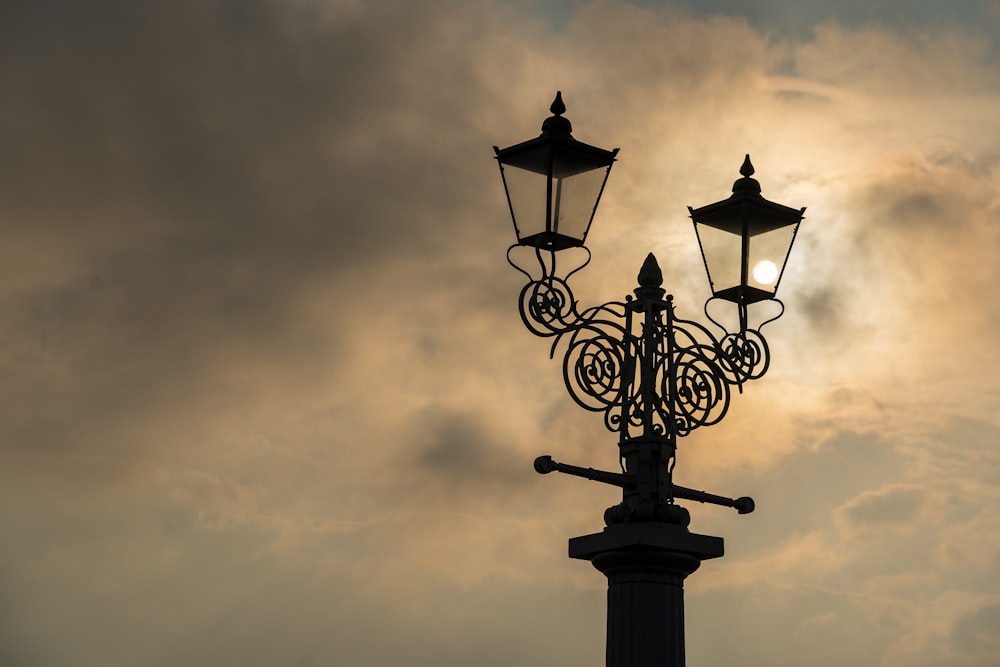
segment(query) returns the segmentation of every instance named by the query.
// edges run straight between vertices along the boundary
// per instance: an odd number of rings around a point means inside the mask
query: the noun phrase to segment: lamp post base
[[[683,580],[700,567],[701,561],[723,556],[724,546],[722,538],[691,533],[682,525],[650,522],[637,522],[610,526],[600,533],[571,538],[569,542],[569,557],[589,561],[608,578],[608,605],[606,667],[685,667]]]

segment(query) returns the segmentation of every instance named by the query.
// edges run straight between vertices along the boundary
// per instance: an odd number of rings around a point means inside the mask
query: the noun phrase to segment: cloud
[[[781,288],[788,312],[768,329],[773,368],[734,399],[727,421],[680,443],[679,483],[758,499],[758,512],[741,518],[720,508],[694,507],[695,530],[726,536],[730,555],[701,569],[688,584],[690,654],[754,664],[990,664],[997,546],[994,359],[997,139],[997,70],[991,42],[958,17],[946,26],[814,22],[805,8],[806,35],[762,28],[763,17],[610,2],[581,3],[554,25],[527,3],[190,2],[125,4],[13,3],[0,10],[0,69],[5,85],[0,114],[0,402],[0,520],[8,537],[0,551],[1,659],[16,664],[382,664],[400,660],[430,665],[584,662],[601,653],[605,581],[589,565],[564,559],[566,537],[600,530],[602,509],[621,497],[616,488],[530,470],[539,453],[580,465],[615,469],[618,437],[564,395],[558,354],[523,330],[515,312],[521,276],[505,265],[503,250],[513,239],[491,148],[535,136],[555,90],[562,88],[578,139],[621,150],[591,234],[592,263],[572,283],[583,307],[629,294],[646,251],[656,252],[681,316],[697,318],[708,288],[685,207],[726,198],[745,152],[751,153],[767,198],[809,208]]]
[[[962,617],[955,625],[952,632],[953,639],[956,645],[966,654],[986,656],[987,651],[995,651],[996,637],[994,630],[1000,622],[1000,605],[987,605]]]
[[[922,492],[918,487],[897,486],[888,488],[884,488],[877,492],[867,492],[853,499],[851,503],[842,509],[847,521],[875,526],[880,525],[905,523],[920,511],[920,504],[922,500]]]

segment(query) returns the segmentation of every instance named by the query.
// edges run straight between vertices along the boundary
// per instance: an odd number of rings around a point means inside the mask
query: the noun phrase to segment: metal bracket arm
[[[534,467],[539,474],[546,474],[555,471],[620,487],[624,489],[633,489],[636,484],[634,475],[610,472],[566,464],[555,461],[548,454],[535,458]],[[739,514],[748,514],[754,511],[756,505],[751,497],[742,497],[733,499],[673,484],[671,486],[672,496],[675,498],[735,508]]]
[[[692,489],[674,484],[672,487],[673,496],[677,498],[695,501],[703,503],[709,503],[737,509],[739,514],[747,514],[753,512],[755,508],[754,500],[749,497],[742,497],[733,499]]]
[[[616,486],[626,489],[632,489],[635,485],[635,479],[633,475],[615,473],[561,463],[554,461],[550,455],[545,455],[535,458],[534,467],[539,474],[547,474],[556,471]]]

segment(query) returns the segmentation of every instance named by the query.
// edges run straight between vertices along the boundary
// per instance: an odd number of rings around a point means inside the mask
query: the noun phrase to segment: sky
[[[757,502],[753,515],[695,503],[691,530],[726,539],[726,557],[705,563],[686,583],[688,665],[764,667],[995,667],[1000,647],[1000,261],[1000,8],[991,0],[844,2],[441,0],[150,0],[11,0],[0,5],[0,539],[0,665],[22,667],[411,665],[417,667],[604,665],[605,579],[588,564],[566,558],[566,539],[601,530],[603,509],[618,501],[613,487],[532,470],[535,455],[613,471],[617,438],[569,399],[548,344],[525,331],[516,312],[521,276],[504,259],[514,235],[492,149],[536,137],[556,90],[562,91],[577,140],[620,151],[588,240],[594,261],[573,280],[582,306],[625,297],[647,252],[657,255],[680,316],[699,320],[709,291],[687,210],[727,197],[747,152],[766,198],[807,211],[779,291],[787,314],[767,328],[773,367],[734,400],[726,420],[680,441],[676,482]]]

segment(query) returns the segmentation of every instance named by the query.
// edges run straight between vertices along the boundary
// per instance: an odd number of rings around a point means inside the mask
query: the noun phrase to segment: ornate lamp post
[[[618,434],[621,472],[609,472],[560,463],[545,455],[533,463],[538,473],[557,471],[621,487],[623,500],[605,511],[602,532],[569,539],[569,557],[587,560],[608,577],[607,667],[684,667],[683,580],[705,560],[723,556],[723,539],[689,532],[690,513],[675,501],[688,500],[734,507],[741,515],[754,511],[751,497],[733,499],[680,486],[672,482],[678,439],[701,427],[718,423],[727,413],[733,386],[740,392],[744,383],[761,377],[768,368],[769,350],[759,328],[748,328],[748,307],[767,300],[779,303],[774,295],[805,208],[795,210],[762,198],[748,155],[729,198],[690,211],[714,294],[705,305],[717,300],[732,302],[737,307],[739,326],[730,332],[709,317],[721,330],[718,336],[699,323],[675,316],[673,297],[664,292],[660,267],[649,253],[638,275],[638,286],[624,299],[581,310],[567,280],[589,263],[590,251],[583,245],[618,150],[609,151],[575,141],[559,92],[539,137],[504,149],[495,148],[518,241],[508,249],[508,262],[528,277],[519,299],[521,319],[532,334],[553,339],[551,355],[563,348],[563,378],[572,398],[585,409],[603,413],[606,428]],[[566,271],[562,255],[570,248],[582,248],[586,259]],[[518,248],[528,248],[529,262],[515,260]]]

